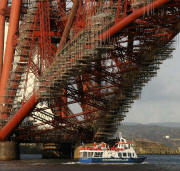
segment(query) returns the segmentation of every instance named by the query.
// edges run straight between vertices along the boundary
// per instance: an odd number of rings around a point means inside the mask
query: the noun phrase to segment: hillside
[[[150,141],[145,139],[135,139],[134,143],[135,145],[134,147],[137,154],[180,154],[180,153],[179,149],[170,148],[163,144],[162,144],[155,142]]]
[[[172,125],[170,126],[163,126],[167,124],[165,124],[162,126],[157,124],[150,124],[144,125],[146,124],[132,123],[124,123],[119,127],[118,132],[122,132],[123,136],[128,139],[138,139],[138,138],[142,139],[146,139],[150,141],[156,142],[167,145],[167,146],[171,148],[175,148],[180,147],[180,127],[173,127],[173,124],[169,124],[167,125]],[[118,137],[118,134],[115,136]]]

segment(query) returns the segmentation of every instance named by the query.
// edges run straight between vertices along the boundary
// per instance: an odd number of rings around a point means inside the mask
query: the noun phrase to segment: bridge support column
[[[6,141],[1,141],[0,144],[0,160],[6,161],[11,160],[15,160],[19,159],[19,154],[20,156],[19,149],[19,144],[15,143],[16,142]]]
[[[58,143],[60,144],[56,143],[58,144],[54,143],[46,143],[48,144],[44,144],[43,151],[43,158],[45,159],[52,158],[67,159],[72,159],[74,154],[72,153],[74,153],[73,144],[71,143]]]

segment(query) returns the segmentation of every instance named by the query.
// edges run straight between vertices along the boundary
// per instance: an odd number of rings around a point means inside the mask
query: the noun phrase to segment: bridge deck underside
[[[106,5],[100,7],[96,9],[96,15],[93,15],[85,22],[90,23],[70,41],[65,46],[62,50],[57,50],[54,56],[54,61],[45,69],[43,73],[37,76],[34,72],[39,89],[32,90],[31,95],[36,91],[36,100],[32,104],[32,108],[31,112],[21,124],[17,123],[14,126],[19,126],[7,135],[13,135],[11,139],[25,142],[46,141],[49,137],[57,139],[58,136],[63,141],[75,141],[77,138],[86,141],[93,138],[102,139],[112,135],[118,126],[118,122],[122,120],[133,102],[140,97],[141,90],[146,83],[156,74],[160,64],[166,59],[170,57],[174,48],[172,47],[173,39],[179,32],[180,28],[180,2],[174,0],[170,2],[157,0],[151,6],[145,3],[143,8],[141,3],[133,3],[133,11],[126,16],[117,17],[118,4],[114,3],[111,7]],[[28,43],[33,41],[28,36],[32,36],[33,31],[28,30],[28,28],[24,28],[28,33],[22,36],[24,29],[20,35],[19,39],[26,37],[26,45],[19,43],[17,47],[20,51],[20,61],[16,62],[13,72],[17,74],[19,79],[22,80],[23,73],[28,72],[29,63],[31,63],[31,72],[35,65],[35,59],[32,63],[27,56],[37,53],[37,48],[33,47],[33,51],[23,51],[32,47]],[[4,113],[10,116],[1,124],[5,125],[0,132],[0,138],[3,134],[3,131],[7,131],[8,123],[12,124],[11,120],[16,117],[19,109],[23,109],[24,103],[28,103],[28,99],[22,99],[23,103],[18,107],[19,97],[14,95],[18,95],[14,87],[17,81],[17,77],[12,75],[9,82],[8,99]],[[71,107],[74,105],[82,110],[75,113]],[[113,33],[112,29],[119,26],[119,30]],[[33,16],[29,15],[26,21],[30,21]],[[31,10],[31,14],[35,14],[36,8],[34,7],[35,11]],[[102,15],[104,9],[106,11],[105,15]],[[109,35],[105,34],[109,31]]]

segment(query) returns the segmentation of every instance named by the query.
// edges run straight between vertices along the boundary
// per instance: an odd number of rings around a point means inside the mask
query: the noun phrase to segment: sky
[[[158,70],[157,75],[156,77],[152,78],[152,80],[143,88],[140,99],[135,101],[128,113],[126,115],[127,117],[123,120],[126,122],[150,123],[161,122],[179,122],[180,124],[180,34],[175,38],[176,42],[173,46],[177,49],[173,52],[173,58],[170,58],[164,61],[160,66],[160,70]]]

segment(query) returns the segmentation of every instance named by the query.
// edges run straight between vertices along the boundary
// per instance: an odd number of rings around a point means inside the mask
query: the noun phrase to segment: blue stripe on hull
[[[142,163],[145,159],[145,157],[138,157],[140,158],[135,158],[121,159],[117,159],[111,158],[113,159],[107,158],[80,158],[79,162],[80,161],[82,163]]]

